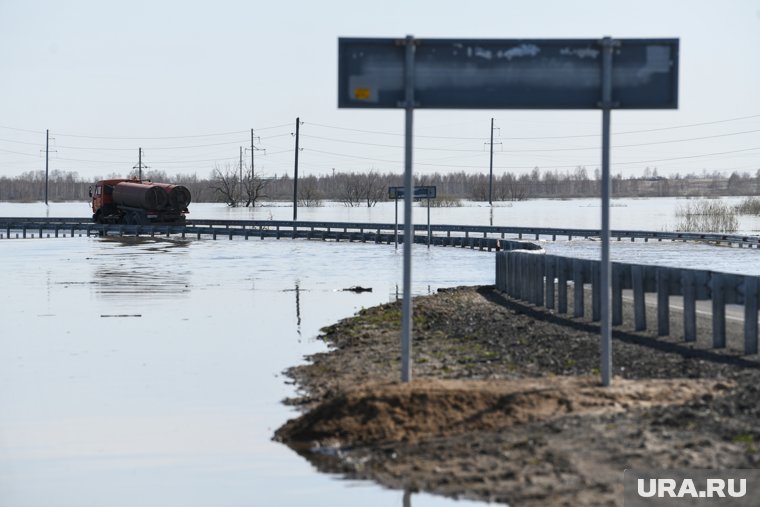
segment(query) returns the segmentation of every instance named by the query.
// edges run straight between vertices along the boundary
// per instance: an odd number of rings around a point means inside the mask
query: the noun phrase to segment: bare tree
[[[335,190],[337,199],[345,205],[350,207],[359,206],[362,198],[361,193],[361,188],[359,178],[360,175],[353,173],[343,173],[335,176]]]
[[[373,207],[376,203],[384,198],[385,192],[386,182],[380,174],[373,170],[370,170],[370,172],[362,175],[360,189],[361,187],[362,200],[366,201],[367,207]]]
[[[239,180],[237,168],[233,168],[229,163],[222,167],[217,166],[213,169],[210,180],[209,186],[220,202],[224,202],[231,207],[236,207],[240,201]]]
[[[318,180],[313,176],[306,177],[302,178],[298,190],[298,205],[306,207],[318,207],[322,205],[322,195],[318,187]]]
[[[257,200],[267,197],[265,191],[270,181],[261,174],[257,174],[251,169],[244,174],[243,181],[243,191],[245,195],[245,207],[255,207]]]

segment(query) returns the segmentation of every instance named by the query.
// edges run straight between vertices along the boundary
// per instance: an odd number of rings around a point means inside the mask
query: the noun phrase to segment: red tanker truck
[[[98,181],[89,191],[93,213],[93,222],[104,224],[160,224],[184,222],[192,196],[185,186],[129,179],[110,179]]]

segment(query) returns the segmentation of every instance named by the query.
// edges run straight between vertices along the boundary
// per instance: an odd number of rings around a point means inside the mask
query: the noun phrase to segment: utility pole
[[[494,118],[491,118],[490,143],[485,144],[489,144],[490,150],[489,175],[489,188],[488,197],[489,205],[493,206],[492,205],[493,175],[493,150],[494,142],[493,138],[494,132]],[[497,143],[501,145],[501,142]]]
[[[48,205],[48,196],[49,174],[49,129],[46,129],[46,166],[45,177],[45,204]]]
[[[492,198],[493,176],[493,125],[495,119],[491,118],[490,139],[490,150],[489,173],[489,205],[492,205]]]
[[[240,174],[239,187],[239,194],[241,202],[242,202],[243,194],[243,148],[241,145],[239,148],[239,170]]]
[[[255,179],[255,159],[254,155],[255,151],[267,151],[260,148],[255,147],[254,129],[251,127],[251,141],[250,148],[246,148],[246,150],[250,149],[251,153],[251,165],[250,180],[249,184],[251,193],[252,193],[251,198],[255,207],[255,202],[259,189],[256,184]],[[242,174],[241,179],[242,181]]]
[[[138,164],[135,166],[133,166],[133,169],[137,168],[138,170],[138,180],[142,182],[142,170],[143,168],[147,169],[149,167],[142,164],[142,149],[140,146],[138,153]]]
[[[293,210],[293,221],[297,221],[297,195],[298,173],[298,166],[299,144],[299,136],[300,118],[297,118],[296,121],[295,144],[295,154],[294,173],[294,177]]]
[[[251,178],[253,184],[254,174],[254,153],[255,149],[254,144],[254,130],[255,129],[251,128],[251,149],[250,147],[251,153]]]

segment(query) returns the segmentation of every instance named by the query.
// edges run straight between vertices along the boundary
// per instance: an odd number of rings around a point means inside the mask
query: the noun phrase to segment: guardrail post
[[[563,257],[557,257],[557,264],[558,286],[558,312],[562,314],[567,314],[567,259]]]
[[[669,283],[668,268],[657,268],[656,273],[657,301],[658,336],[666,336],[670,334],[669,323]]]
[[[579,259],[573,259],[573,270],[574,292],[574,317],[583,317],[584,313],[584,282],[582,261]]]
[[[712,273],[711,279],[712,319],[713,341],[713,348],[726,348],[725,318],[725,304],[726,298],[725,279],[721,273]]]
[[[508,273],[508,257],[505,252],[499,252],[497,255],[497,262],[499,263],[501,274],[500,280],[501,286],[501,291],[507,292],[508,281],[507,277]]]
[[[644,286],[644,270],[642,265],[632,265],[631,269],[634,303],[634,326],[636,331],[641,331],[646,330],[646,306]]]
[[[601,265],[599,261],[592,261],[591,267],[592,271],[592,321],[597,322],[601,320],[601,297],[602,289],[600,283],[600,274]]]
[[[518,299],[522,299],[524,291],[525,280],[525,272],[522,253],[517,252],[515,255],[515,259],[517,280],[515,297]]]
[[[747,277],[744,277],[744,354],[756,354],[758,351],[758,303],[759,279],[756,277]]]
[[[688,270],[682,271],[683,314],[684,339],[687,343],[696,341],[696,283],[694,271]]]
[[[494,256],[495,262],[495,286],[498,291],[503,291],[501,281],[501,259],[499,253]]]
[[[556,261],[553,257],[546,255],[548,256],[544,256],[544,268],[546,276],[545,294],[546,306],[547,309],[555,309],[555,287],[556,265]]]
[[[622,286],[623,272],[623,268],[620,264],[612,263],[611,269],[612,313],[611,323],[613,326],[618,325],[622,325],[623,321]]]
[[[545,271],[544,254],[534,254],[534,264],[536,272],[536,288],[535,292],[536,296],[536,304],[539,306],[544,306],[544,281]]]

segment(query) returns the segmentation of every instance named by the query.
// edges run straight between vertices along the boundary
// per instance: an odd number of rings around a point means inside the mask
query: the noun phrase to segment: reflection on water
[[[187,296],[191,288],[189,271],[182,267],[187,256],[188,240],[163,239],[164,238],[107,237],[99,239],[106,247],[99,252],[98,256],[89,259],[94,266],[92,279],[93,291],[99,297],[110,299],[128,299],[143,298],[152,299],[158,297],[170,298]]]
[[[386,245],[301,241],[212,241],[84,237],[66,239],[3,241],[0,277],[8,290],[0,291],[0,307],[7,318],[0,339],[0,504],[16,507],[102,505],[115,506],[207,507],[323,505],[379,507],[402,504],[402,491],[389,491],[368,482],[342,481],[316,472],[306,460],[271,439],[273,431],[296,413],[280,401],[295,394],[281,373],[302,361],[304,356],[328,349],[317,337],[320,329],[367,307],[386,302],[401,280],[402,256]],[[492,255],[467,249],[429,249],[416,244],[413,255],[415,295],[454,285],[489,283],[492,279]],[[455,501],[414,493],[416,507],[453,505]],[[374,291],[358,294],[340,289],[352,286],[374,287]]]

